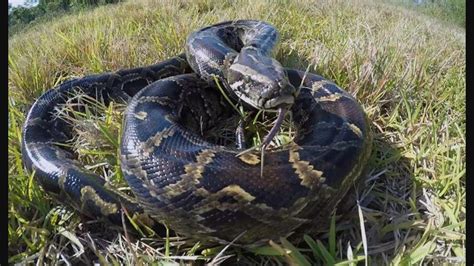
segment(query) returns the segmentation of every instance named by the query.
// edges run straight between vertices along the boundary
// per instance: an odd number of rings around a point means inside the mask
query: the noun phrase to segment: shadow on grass
[[[353,246],[366,240],[367,254],[370,257],[381,255],[385,258],[392,258],[410,239],[410,233],[417,233],[410,228],[416,223],[418,204],[415,197],[420,193],[414,185],[414,171],[409,159],[402,157],[400,148],[384,139],[383,134],[375,134],[372,155],[365,174],[361,178],[359,184],[350,191],[342,201],[337,213],[340,217],[337,230],[341,232],[341,242],[346,245],[349,241]],[[360,227],[364,227],[365,234]]]

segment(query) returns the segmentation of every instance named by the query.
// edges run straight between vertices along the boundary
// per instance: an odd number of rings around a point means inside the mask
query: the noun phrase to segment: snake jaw
[[[272,109],[279,106],[290,106],[294,103],[295,99],[296,98],[292,95],[283,95],[276,98],[275,98],[264,101],[264,108],[267,109]]]

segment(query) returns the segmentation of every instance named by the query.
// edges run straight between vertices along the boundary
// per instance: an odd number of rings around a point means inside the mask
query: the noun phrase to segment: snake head
[[[284,69],[278,61],[265,55],[261,54],[259,50],[253,47],[247,47],[242,49],[229,66],[226,71],[226,79],[231,89],[236,96],[251,106],[258,109],[274,109],[291,106],[294,102],[297,95],[298,91],[289,81],[286,73]]]

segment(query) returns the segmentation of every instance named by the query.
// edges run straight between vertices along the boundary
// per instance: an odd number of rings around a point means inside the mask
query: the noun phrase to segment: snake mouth
[[[295,97],[292,95],[282,95],[284,96],[279,96],[279,97],[267,100],[264,104],[264,108],[267,109],[281,108],[281,106],[289,106],[293,105],[295,101]]]

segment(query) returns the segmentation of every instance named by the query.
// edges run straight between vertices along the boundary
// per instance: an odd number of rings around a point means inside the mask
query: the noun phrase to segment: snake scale
[[[121,208],[125,208],[130,213],[140,213],[144,211],[156,220],[166,224],[177,233],[211,242],[227,243],[238,236],[236,243],[249,245],[289,235],[301,228],[314,227],[327,218],[360,175],[371,151],[371,138],[366,115],[361,107],[353,97],[330,81],[318,75],[284,67],[270,55],[279,35],[273,26],[265,22],[253,20],[237,20],[224,22],[197,30],[187,37],[185,53],[154,65],[83,77],[67,81],[41,95],[30,109],[23,128],[22,153],[24,164],[46,191],[71,204],[81,212],[92,217],[104,217],[116,224],[121,224]],[[71,125],[54,115],[54,110],[77,90],[108,103],[112,101],[126,101],[128,105],[124,117],[120,153],[122,171],[139,204],[109,189],[101,177],[87,170],[78,162],[74,153],[62,144],[72,138]],[[262,143],[263,153],[255,149],[242,153],[243,148],[229,147],[207,140],[202,132],[212,130],[220,120],[236,114],[216,88],[216,81],[222,84],[230,98],[241,103],[248,109],[279,110],[275,124]],[[291,143],[278,147],[268,147],[287,112],[291,113],[293,121],[298,129],[296,137]]]

